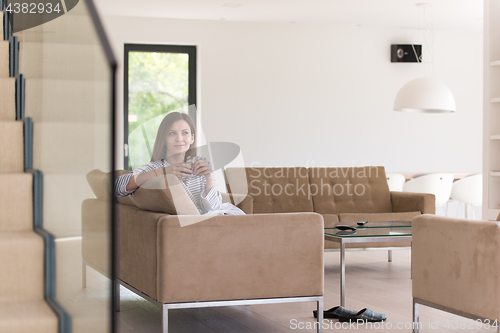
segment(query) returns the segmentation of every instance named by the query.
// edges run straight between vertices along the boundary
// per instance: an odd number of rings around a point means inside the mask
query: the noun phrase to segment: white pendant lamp
[[[440,81],[430,78],[418,78],[407,83],[400,89],[395,99],[394,106],[394,110],[408,112],[437,113],[456,112],[456,106],[454,96],[448,87]]]
[[[441,113],[456,112],[456,105],[454,97],[449,88],[443,83],[435,79],[428,77],[424,77],[410,81],[401,88],[397,94],[394,103],[394,110],[406,112],[433,113]],[[417,3],[416,6],[423,9],[424,32],[423,35],[425,49],[429,50],[430,61],[421,61],[425,65],[433,62],[432,51],[428,44],[433,45],[434,36],[432,14],[432,6],[427,3]]]

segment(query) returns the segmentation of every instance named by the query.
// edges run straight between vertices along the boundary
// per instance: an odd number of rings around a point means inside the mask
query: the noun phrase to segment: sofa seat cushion
[[[351,167],[347,168],[333,167],[321,167],[309,168],[309,177],[315,212],[322,214],[357,213],[380,213],[393,211],[390,193],[385,172],[384,167],[366,166],[368,167]]]
[[[419,212],[399,212],[395,213],[392,212],[388,213],[349,213],[339,214],[339,223],[353,222],[364,221],[373,222],[396,221],[411,221],[411,219],[422,214]]]
[[[253,209],[253,214],[281,213],[298,212],[313,212],[313,205],[309,187],[309,179],[307,167],[249,167],[247,168],[227,168],[225,172],[228,191],[232,194],[248,194],[254,198]]]

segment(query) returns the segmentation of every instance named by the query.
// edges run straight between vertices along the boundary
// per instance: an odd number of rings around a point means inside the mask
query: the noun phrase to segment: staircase
[[[52,298],[50,285],[54,283],[47,265],[51,258],[47,254],[47,249],[50,249],[50,235],[46,233],[35,222],[36,211],[41,209],[41,203],[34,207],[34,188],[34,179],[40,184],[41,173],[30,170],[25,164],[25,131],[28,135],[30,122],[22,119],[16,106],[16,78],[11,66],[13,60],[10,55],[14,44],[14,37],[10,37],[11,43],[0,38],[0,182],[1,186],[0,195],[0,333],[53,333],[62,332],[61,317],[58,313],[58,304]],[[4,29],[2,24],[1,30],[2,34]]]

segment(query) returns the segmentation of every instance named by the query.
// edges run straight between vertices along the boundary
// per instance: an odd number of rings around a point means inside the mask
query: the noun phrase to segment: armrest
[[[412,275],[413,297],[418,298],[478,316],[491,319],[500,319],[500,260],[498,255],[500,248],[500,224],[494,222],[466,220],[425,215],[416,217],[412,221]]]
[[[163,217],[168,216],[167,214],[142,210],[136,207],[117,204],[116,233],[117,253],[116,257],[117,263],[117,278],[127,283],[142,292],[155,299],[157,295],[157,225],[159,220]]]
[[[162,217],[158,223],[158,300],[163,303],[209,301],[323,295],[323,277],[324,225],[322,216],[315,213],[291,213],[287,214],[263,214],[231,216],[218,216],[181,228],[176,216]]]
[[[111,235],[110,234],[110,208],[111,202],[97,199],[87,199],[82,202],[82,258],[92,267],[109,278],[111,277],[111,263],[109,262],[110,244]]]
[[[391,197],[393,212],[408,212],[419,211],[423,214],[435,214],[435,197],[433,194],[425,193],[396,192],[395,192],[391,192]]]
[[[221,193],[222,198],[222,202],[224,203],[228,202],[236,206],[245,212],[245,214],[253,214],[253,197],[249,195]]]

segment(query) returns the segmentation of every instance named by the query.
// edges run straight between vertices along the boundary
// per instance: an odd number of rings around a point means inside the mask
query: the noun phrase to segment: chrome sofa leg
[[[82,261],[82,289],[85,289],[86,287],[86,269],[87,267],[86,263]]]
[[[392,262],[392,250],[388,250],[388,262]]]
[[[116,312],[119,312],[120,310],[120,285],[118,281],[116,279],[113,284],[113,286],[115,290],[115,298],[114,300],[115,304],[115,308]]]
[[[419,324],[420,326],[419,319],[419,305],[420,304],[416,303],[415,298],[413,298],[413,324],[412,322],[413,328],[413,333],[419,333]]]
[[[168,308],[167,304],[163,304],[162,307],[162,333],[168,333]]]
[[[318,325],[317,328],[317,333],[323,333],[323,329],[322,325],[323,321],[323,310],[324,312],[323,305],[323,297],[321,297],[321,299],[317,301],[317,315],[318,313],[317,320]]]

